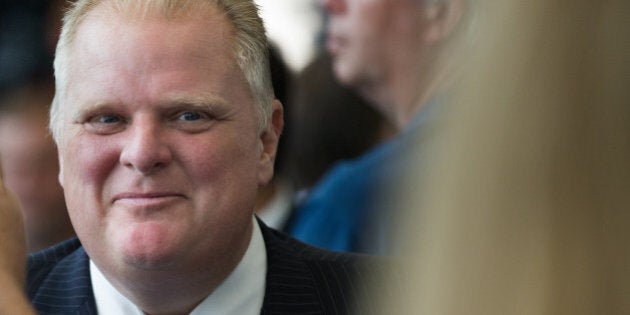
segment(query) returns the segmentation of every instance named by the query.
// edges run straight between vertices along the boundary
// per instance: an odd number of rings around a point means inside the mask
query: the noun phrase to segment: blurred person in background
[[[294,203],[298,208],[315,184],[337,163],[354,159],[391,136],[393,128],[380,112],[369,106],[363,98],[347,87],[341,85],[336,79],[331,67],[332,59],[323,51],[298,75],[291,99],[292,112],[287,116],[288,131],[283,137],[288,140],[287,147],[289,174],[296,191]],[[294,212],[284,229],[290,233],[294,232],[294,224],[300,222],[298,213]],[[332,225],[318,226],[320,234],[336,233]]]
[[[400,207],[408,210],[400,223],[404,230],[399,239],[400,251],[407,254],[404,284],[387,302],[382,314],[490,315],[517,314],[561,315],[630,314],[630,189],[630,27],[630,2],[623,0],[594,1],[588,0],[534,1],[486,1],[476,50],[467,52],[470,59],[461,84],[454,95],[438,134],[428,148],[429,173],[410,174],[408,187],[421,187],[407,190],[405,201]]]
[[[39,83],[35,83],[7,92],[0,96],[0,155],[6,187],[15,194],[24,212],[26,227],[28,247],[29,252],[39,250],[73,236],[74,232],[67,213],[63,191],[58,180],[59,171],[56,146],[48,131],[48,115],[49,107],[53,97],[54,89],[48,81]]]
[[[43,1],[37,0],[3,1],[0,6],[0,157],[3,161],[6,187],[13,192],[21,205],[25,215],[28,246],[29,251],[35,251],[56,243],[74,234],[67,215],[62,191],[58,181],[58,169],[56,148],[47,130],[48,111],[54,92],[52,80],[52,63],[54,47],[58,38],[61,12],[66,3],[62,0]]]
[[[328,54],[322,53],[315,58],[299,75],[293,91],[292,104],[294,109],[286,120],[293,126],[288,134],[289,148],[292,154],[290,162],[297,189],[307,191],[338,161],[356,158],[364,152],[391,136],[393,128],[380,112],[369,106],[366,101],[350,89],[341,85],[336,79],[332,70],[332,60]]]
[[[354,160],[338,164],[313,188],[304,202],[298,209],[289,232],[301,240],[329,249],[383,254],[389,252],[391,222],[395,209],[389,196],[409,169],[417,167],[406,160],[414,158],[408,150],[418,137],[426,137],[434,123],[434,111],[439,104],[458,61],[451,52],[461,30],[466,28],[466,0],[421,1],[415,0],[327,0],[322,2],[328,14],[328,30],[327,47],[332,56],[334,73],[341,83],[353,88],[384,116],[395,129],[396,136]]]
[[[270,183],[260,189],[257,201],[256,214],[269,226],[286,231],[291,230],[294,207],[323,174],[336,162],[357,157],[371,147],[387,138],[391,133],[392,128],[379,112],[367,105],[365,101],[349,88],[341,86],[333,75],[330,56],[322,53],[302,71],[295,75],[287,68],[277,49],[272,46],[270,58],[273,85],[277,97],[282,103],[285,116],[283,135],[280,141],[275,166],[274,177]]]

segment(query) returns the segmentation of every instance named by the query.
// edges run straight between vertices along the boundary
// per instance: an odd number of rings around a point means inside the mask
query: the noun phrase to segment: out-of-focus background
[[[347,0],[258,0],[271,42],[272,70],[277,97],[284,103],[286,123],[273,181],[260,192],[256,213],[270,225],[332,249],[405,256],[398,280],[384,279],[393,288],[381,305],[384,314],[630,314],[630,251],[627,245],[630,228],[630,0],[487,1]],[[0,2],[0,154],[6,186],[16,194],[25,212],[30,250],[37,250],[72,235],[56,176],[57,164],[54,145],[46,131],[46,115],[53,91],[51,64],[63,1],[7,0]],[[324,47],[326,25],[332,18],[365,25],[354,29],[376,46],[359,52],[395,52],[394,62],[407,58],[409,66],[392,63],[397,70],[416,72],[390,86],[363,86],[339,83],[337,78],[349,68],[337,68]],[[362,211],[350,194],[368,197],[385,192],[391,193],[375,214]],[[384,35],[389,26],[403,27],[413,24],[423,18],[423,29],[407,33],[423,43],[418,46],[397,37],[401,32]],[[321,202],[344,188],[342,199],[330,201],[342,208],[327,213]],[[367,76],[383,74],[375,67],[380,55],[357,69]],[[363,190],[362,182],[386,178],[387,187]],[[401,18],[377,15],[396,7]],[[382,158],[404,152],[404,162]],[[405,112],[406,99],[422,110]],[[445,40],[453,32],[464,45]],[[444,75],[434,67],[439,62],[451,75]],[[401,112],[389,111],[388,104],[398,104]],[[412,8],[420,13],[402,18]],[[394,44],[413,49],[395,51]],[[383,35],[371,38],[362,31]],[[376,286],[377,297],[385,286]]]
[[[320,0],[257,0],[255,1],[260,7],[262,16],[266,26],[269,38],[278,46],[282,58],[286,63],[288,68],[295,72],[299,72],[307,66],[316,56],[321,50],[321,46],[323,42],[324,14],[319,4]]]
[[[67,2],[63,0],[5,0],[0,3],[0,74],[0,84],[3,88],[41,76],[49,75],[55,45],[60,24],[62,8]],[[280,56],[292,72],[297,73],[307,66],[320,52],[323,38],[324,14],[316,0],[256,0],[260,7],[270,39],[277,45]]]
[[[0,155],[6,187],[16,195],[25,214],[28,247],[30,251],[42,249],[70,237],[74,234],[66,210],[62,189],[57,180],[58,168],[56,148],[47,130],[48,113],[54,92],[54,86],[52,74],[52,62],[60,25],[61,8],[65,1],[38,1],[34,0],[16,1],[0,1]]]

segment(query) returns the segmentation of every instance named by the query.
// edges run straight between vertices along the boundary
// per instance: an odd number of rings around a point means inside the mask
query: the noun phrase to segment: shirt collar
[[[204,299],[189,315],[235,314],[259,314],[264,300],[267,259],[264,241],[257,221],[253,217],[253,227],[251,241],[243,257],[237,266],[215,291]],[[90,259],[90,273],[94,295],[98,312],[100,314],[143,315],[142,311],[113,287]]]

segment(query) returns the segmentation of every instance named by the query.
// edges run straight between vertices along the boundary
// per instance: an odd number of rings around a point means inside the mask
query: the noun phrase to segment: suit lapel
[[[89,258],[77,240],[72,241],[64,243],[50,251],[34,255],[29,268],[41,263],[52,260],[58,260],[57,264],[50,264],[51,268],[39,269],[37,273],[29,273],[31,286],[37,288],[35,292],[29,292],[33,304],[39,314],[97,314],[91,283],[89,268]]]
[[[296,257],[290,246],[282,236],[267,228],[264,224],[260,224],[267,250],[267,255],[268,267],[266,281],[266,290],[261,314],[289,314],[322,313],[321,305],[317,293],[309,268],[306,263]]]
[[[370,296],[371,286],[371,280],[376,280],[375,276],[387,266],[386,262],[376,258],[323,250],[300,242],[286,235],[273,230],[260,223],[261,229],[267,248],[267,255],[268,265],[265,296],[261,314],[369,314],[373,313],[366,305],[366,297]]]

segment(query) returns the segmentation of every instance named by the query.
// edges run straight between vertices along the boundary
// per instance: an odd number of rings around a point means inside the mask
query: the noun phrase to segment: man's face
[[[325,7],[329,15],[327,47],[334,60],[334,71],[339,80],[345,84],[356,85],[362,84],[366,80],[374,80],[383,74],[384,68],[387,61],[387,50],[394,48],[387,45],[387,37],[395,34],[390,34],[392,5],[397,1],[385,0],[326,0]]]
[[[260,133],[248,85],[232,54],[232,31],[229,22],[216,12],[200,14],[196,17],[169,21],[157,17],[131,22],[102,8],[95,8],[80,25],[72,50],[70,78],[66,103],[61,108],[64,124],[60,141],[61,181],[64,188],[71,218],[84,247],[98,266],[110,272],[128,264],[145,268],[164,266],[180,268],[208,261],[237,252],[249,243],[254,202],[258,187],[270,179],[277,137],[265,138],[270,129]],[[274,104],[275,113],[282,112],[278,104]]]
[[[369,89],[375,85],[380,86],[392,79],[393,72],[401,71],[400,67],[406,68],[411,67],[416,63],[419,55],[418,50],[423,49],[420,45],[420,33],[423,28],[420,13],[421,1],[411,0],[323,0],[325,9],[329,15],[328,28],[327,48],[334,60],[333,66],[336,77],[343,83],[361,89]]]

